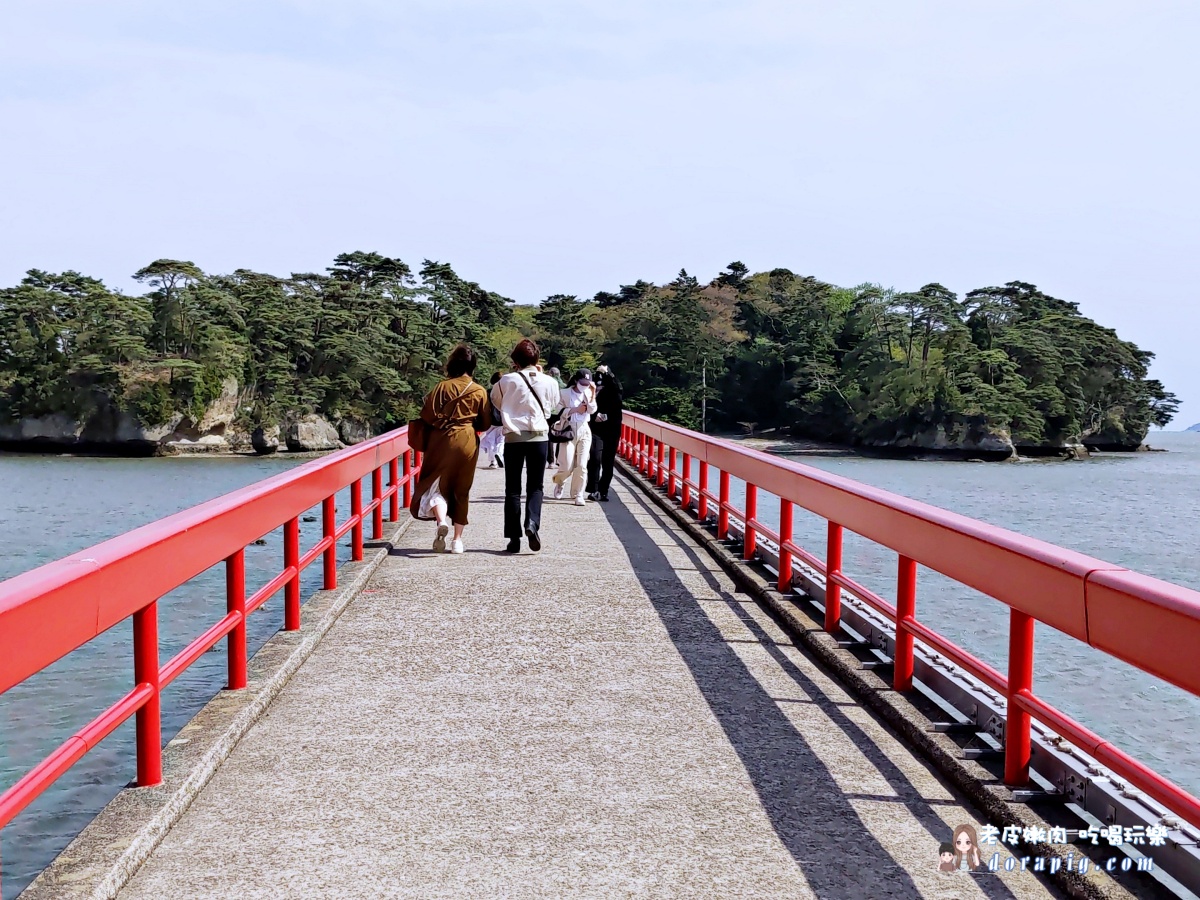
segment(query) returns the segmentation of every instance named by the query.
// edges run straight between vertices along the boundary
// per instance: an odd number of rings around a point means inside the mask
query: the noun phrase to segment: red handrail
[[[382,539],[384,505],[392,522],[398,521],[401,495],[406,506],[420,469],[420,455],[409,450],[405,427],[207,502],[0,583],[0,694],[128,618],[133,618],[135,687],[0,795],[1,829],[89,750],[129,718],[136,715],[137,783],[141,786],[161,783],[161,726],[159,704],[161,690],[223,638],[228,638],[228,685],[232,690],[246,687],[246,617],[282,588],[285,592],[284,630],[300,629],[300,573],[319,557],[324,557],[323,588],[337,588],[336,541],[351,531],[353,560],[363,559],[363,522],[371,521],[372,539]],[[226,561],[227,613],[163,666],[159,657],[157,602],[163,596],[221,561]],[[250,598],[245,595],[244,547],[282,525],[284,532],[283,570]],[[318,504],[323,508],[323,538],[302,556],[299,545],[299,516]],[[335,495],[345,487],[351,488],[351,516],[339,526],[336,521]],[[362,505],[362,478],[372,477],[372,502]]]
[[[1009,699],[1005,735],[1005,782],[1012,786],[1028,785],[1031,754],[1031,718],[1037,719],[1193,825],[1200,827],[1200,801],[1032,694],[1034,621],[1039,621],[1195,695],[1200,695],[1200,593],[1044,542],[817,469],[632,413],[625,413],[620,453],[642,474],[662,486],[664,447],[701,464],[702,484],[684,486],[699,491],[698,513],[705,519],[709,501],[717,503],[717,537],[726,539],[731,518],[744,524],[743,549],[747,560],[754,555],[756,534],[774,540],[780,547],[779,588],[789,588],[783,572],[799,557],[826,578],[825,630],[832,632],[839,628],[841,588],[846,588],[887,617],[895,628],[894,688],[910,690],[913,676],[913,640],[918,638]],[[1010,606],[1009,661],[1007,677],[919,621],[916,616],[916,570],[921,564]],[[846,576],[842,570],[842,529],[848,529],[899,554],[897,603],[894,607]],[[794,544],[790,536],[792,504],[828,520],[826,561]],[[759,489],[781,498],[780,535],[776,535],[755,519]],[[747,511],[740,511],[730,501],[730,474],[746,483]],[[707,491],[708,465],[720,471],[720,495],[714,498]]]

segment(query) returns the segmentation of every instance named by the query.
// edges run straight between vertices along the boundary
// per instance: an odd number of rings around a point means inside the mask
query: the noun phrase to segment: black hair
[[[491,386],[495,384],[503,377],[503,373],[497,369],[491,377],[490,382]]]
[[[954,854],[955,850],[953,844],[948,842],[941,842],[938,855],[940,856],[944,854]]]
[[[451,353],[446,364],[446,373],[451,378],[455,378],[465,374],[473,374],[477,363],[477,355],[473,349],[464,344],[459,344]]]

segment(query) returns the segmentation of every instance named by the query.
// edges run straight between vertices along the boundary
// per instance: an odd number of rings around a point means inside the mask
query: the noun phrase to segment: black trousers
[[[548,463],[559,464],[560,454],[563,444],[551,442],[548,449]],[[552,427],[561,416],[561,413],[551,416],[548,421]]]
[[[540,519],[543,501],[543,484],[548,455],[549,441],[506,443],[504,449],[505,475],[504,536],[510,539],[523,537],[526,529],[540,530]],[[521,517],[522,468],[526,468],[525,490],[526,498],[524,522]]]
[[[593,425],[592,431],[593,437],[589,462],[586,492],[590,494],[598,492],[602,497],[607,495],[611,485],[620,432],[619,424],[615,431],[610,429],[599,430]]]

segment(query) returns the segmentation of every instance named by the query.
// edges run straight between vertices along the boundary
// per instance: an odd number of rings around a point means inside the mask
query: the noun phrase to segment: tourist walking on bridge
[[[561,443],[551,441],[548,450],[548,468],[557,468],[560,462],[562,447]],[[554,379],[560,391],[566,387],[566,383],[562,380],[560,371],[558,367],[552,366],[546,370],[546,373]],[[551,414],[550,421],[551,428],[553,428],[557,420],[562,413]]]
[[[596,379],[597,383],[596,410],[591,422],[592,442],[586,492],[591,500],[609,501],[609,491],[613,476],[614,464],[622,429],[623,393],[621,383],[605,364],[597,368]]]
[[[486,390],[472,380],[477,360],[476,352],[466,345],[460,345],[451,352],[445,368],[447,378],[439,383],[426,398],[420,416],[430,428],[419,479],[411,501],[410,512],[417,519],[437,521],[437,530],[432,549],[438,552],[446,551],[446,538],[451,525],[454,531],[450,551],[457,554],[464,553],[462,534],[468,522],[469,494],[473,483],[480,445],[477,432],[491,427],[490,407]]]
[[[492,426],[483,437],[481,443],[481,452],[487,455],[489,461],[488,468],[504,468],[503,455],[504,442],[503,429],[499,417],[494,410],[491,418]],[[503,373],[495,370],[490,381],[490,386],[494,386],[500,379]],[[489,407],[491,405],[489,396]]]
[[[560,393],[563,410],[561,415],[567,418],[573,436],[571,440],[552,445],[563,448],[563,462],[558,473],[554,477],[554,498],[559,499],[563,496],[564,486],[569,477],[571,484],[571,493],[577,506],[586,505],[585,489],[592,439],[589,423],[592,414],[597,411],[595,387],[589,369],[578,369]]]
[[[504,535],[508,539],[507,552],[520,552],[522,533],[528,539],[531,550],[538,551],[541,547],[539,531],[549,444],[549,417],[562,406],[558,385],[551,377],[540,372],[537,366],[540,350],[532,340],[524,339],[516,345],[511,354],[516,370],[505,375],[492,387],[491,401],[500,413],[504,432],[506,483],[504,513]],[[526,476],[525,491],[526,499],[524,520],[521,516],[521,477],[524,468]]]

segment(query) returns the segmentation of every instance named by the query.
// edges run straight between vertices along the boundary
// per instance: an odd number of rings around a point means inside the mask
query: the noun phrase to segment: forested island
[[[958,455],[988,458],[1056,453],[1075,448],[1137,450],[1151,425],[1167,425],[1179,403],[1146,369],[1153,356],[1080,314],[1076,303],[1056,299],[1021,281],[973,290],[961,298],[935,282],[906,293],[871,284],[843,288],[781,268],[754,274],[736,261],[706,284],[684,271],[665,286],[639,280],[587,299],[561,294],[524,306],[459,276],[449,264],[426,260],[417,272],[401,260],[358,251],[338,256],[324,272],[278,276],[246,270],[215,276],[184,260],[157,260],[133,275],[147,292],[131,296],[77,272],[30,271],[18,286],[0,290],[0,448],[143,454],[202,449],[267,452],[333,449],[398,425],[415,415],[450,349],[463,340],[481,352],[480,378],[508,366],[507,353],[522,335],[539,341],[547,366],[610,365],[624,383],[628,408],[707,432],[778,432],[885,453]]]

